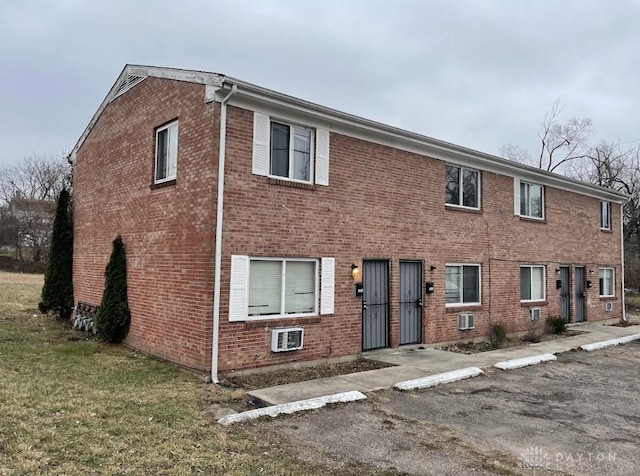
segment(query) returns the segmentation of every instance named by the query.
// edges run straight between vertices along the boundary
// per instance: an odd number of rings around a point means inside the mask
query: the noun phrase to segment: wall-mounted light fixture
[[[356,283],[361,281],[361,273],[360,269],[356,264],[352,264],[351,267],[351,274],[354,282],[356,282]]]
[[[555,272],[558,273],[560,272],[560,268],[555,268]]]
[[[438,268],[434,265],[431,265],[430,267],[430,271],[432,272],[436,270]]]

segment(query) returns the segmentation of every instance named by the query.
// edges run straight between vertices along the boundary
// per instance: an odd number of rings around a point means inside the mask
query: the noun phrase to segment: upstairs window
[[[611,230],[611,203],[606,201],[600,201],[600,228],[603,230]]]
[[[446,195],[446,204],[471,208],[479,209],[479,172],[475,170],[453,165],[446,165],[445,169],[446,185],[445,183]]]
[[[306,182],[311,182],[313,139],[313,131],[307,128],[275,122],[271,122],[271,146],[270,175],[280,177]]]
[[[446,264],[446,275],[445,292],[446,306],[452,306],[480,304],[480,265],[476,264],[471,265],[461,264]]]
[[[614,268],[599,268],[599,297],[614,297]]]
[[[521,266],[520,271],[521,301],[545,301],[545,266]]]
[[[521,182],[520,185],[520,216],[521,216],[539,219],[543,219],[544,215],[543,211],[544,209],[544,190],[543,186],[529,183]]]
[[[176,178],[178,147],[178,120],[161,127],[156,130],[156,143],[155,166],[155,183],[165,182]]]
[[[329,176],[330,134],[329,130],[318,127],[295,125],[261,112],[254,110],[252,170],[252,174],[279,179],[273,182],[281,186],[283,181],[329,186]]]

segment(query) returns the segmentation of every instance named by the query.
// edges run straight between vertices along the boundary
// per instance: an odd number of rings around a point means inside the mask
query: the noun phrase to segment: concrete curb
[[[396,383],[394,387],[399,390],[403,391],[422,388],[426,388],[441,384],[448,383],[481,375],[483,372],[480,368],[474,367],[467,368],[443,373],[442,373],[416,379]]]
[[[348,402],[366,399],[365,395],[358,391],[350,391],[303,400],[251,410],[244,412],[228,415],[219,419],[218,423],[225,426],[233,423],[237,423],[265,416],[275,417],[283,413],[286,414],[302,411],[320,408],[325,406],[330,403],[339,403]]]
[[[516,359],[514,359],[507,361],[502,361],[495,364],[494,363],[494,367],[503,370],[508,370],[520,368],[527,366],[538,364],[543,362],[557,360],[556,356],[547,352],[546,354],[540,354],[533,356]]]
[[[602,349],[623,344],[634,341],[640,339],[640,334],[636,334],[632,335],[619,338],[611,339],[603,341],[583,345],[579,347],[580,349],[588,352]]]

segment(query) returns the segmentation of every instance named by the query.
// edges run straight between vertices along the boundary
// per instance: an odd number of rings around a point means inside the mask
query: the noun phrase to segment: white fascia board
[[[629,197],[625,194],[568,178],[509,160],[383,124],[295,98],[226,76],[224,83],[238,85],[238,94],[229,102],[232,105],[309,122],[313,125],[319,125],[334,132],[448,162],[512,177],[518,177],[525,180],[617,203],[626,203]]]

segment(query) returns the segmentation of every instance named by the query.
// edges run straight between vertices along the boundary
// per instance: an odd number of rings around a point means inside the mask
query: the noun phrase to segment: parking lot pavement
[[[301,458],[355,474],[368,474],[379,471],[386,474],[449,475],[482,474],[535,474],[640,475],[640,405],[637,398],[640,385],[640,343],[634,343],[590,353],[578,351],[558,355],[558,361],[511,371],[491,370],[478,378],[418,391],[402,392],[387,390],[371,394],[366,402],[342,405],[315,412],[259,423],[276,431],[297,450]]]

